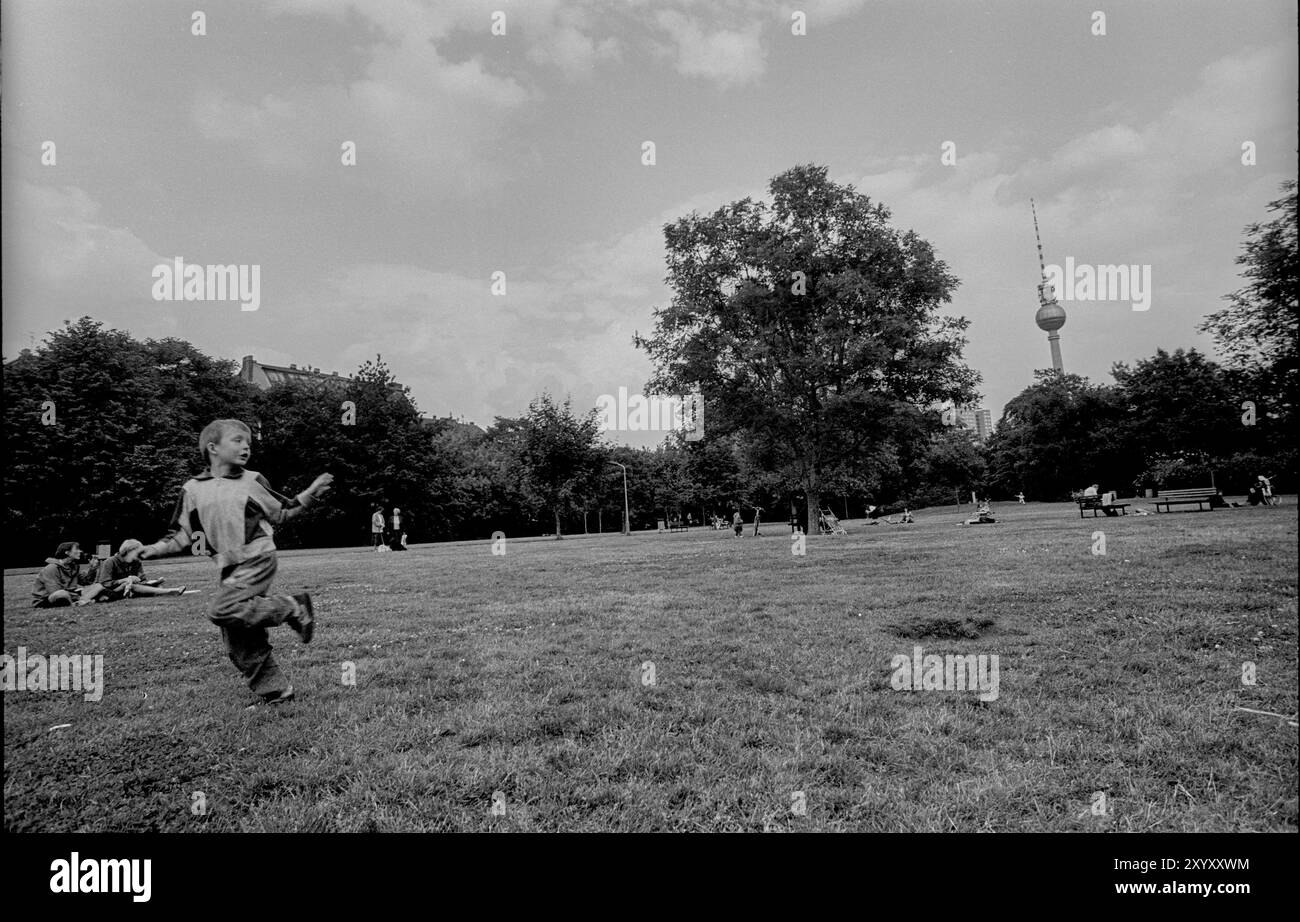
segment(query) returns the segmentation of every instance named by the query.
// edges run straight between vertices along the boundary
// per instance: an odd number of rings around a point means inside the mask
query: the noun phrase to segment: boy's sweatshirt
[[[168,537],[150,546],[155,555],[178,553],[191,547],[200,533],[207,551],[215,555],[218,566],[223,569],[262,554],[274,553],[273,527],[298,515],[313,502],[314,496],[305,491],[290,499],[274,491],[262,474],[235,466],[230,473],[218,478],[206,471],[186,482],[181,489],[173,515]]]

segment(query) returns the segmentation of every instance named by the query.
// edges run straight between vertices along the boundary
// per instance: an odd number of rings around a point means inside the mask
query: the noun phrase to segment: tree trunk
[[[600,507],[598,507],[598,533],[603,533],[603,509]]]
[[[554,509],[555,525],[555,536],[556,540],[562,539],[561,531],[560,514],[558,508]]]
[[[588,511],[585,507],[583,511],[583,516],[584,534],[589,534],[588,523]]]
[[[808,520],[807,531],[807,535],[818,535],[820,530],[818,524],[820,516],[819,503],[819,491],[813,487],[806,490]]]

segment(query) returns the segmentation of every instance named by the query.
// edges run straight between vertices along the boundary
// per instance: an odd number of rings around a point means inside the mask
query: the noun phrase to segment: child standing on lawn
[[[293,700],[294,690],[281,673],[273,656],[266,629],[283,623],[298,633],[305,644],[312,639],[315,619],[309,594],[268,596],[278,566],[272,528],[300,514],[329,489],[333,475],[321,474],[308,489],[291,499],[275,492],[260,473],[244,469],[251,452],[251,430],[239,420],[227,419],[209,423],[200,436],[199,447],[209,470],[184,483],[176,505],[168,537],[124,555],[125,562],[183,552],[199,541],[199,553],[210,548],[220,569],[220,584],[209,608],[209,620],[219,626],[226,652],[252,688],[267,704]]]

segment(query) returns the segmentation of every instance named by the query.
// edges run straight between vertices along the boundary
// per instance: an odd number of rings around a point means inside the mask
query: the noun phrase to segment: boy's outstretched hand
[[[333,479],[332,474],[326,473],[317,477],[309,489],[313,495],[319,497],[329,490]]]

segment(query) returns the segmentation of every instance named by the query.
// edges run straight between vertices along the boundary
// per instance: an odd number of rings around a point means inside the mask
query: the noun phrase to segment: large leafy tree
[[[707,406],[707,439],[717,433],[744,432],[753,451],[763,454],[790,489],[803,491],[812,522],[830,471],[869,470],[872,458],[922,430],[913,424],[927,406],[942,402],[970,403],[979,376],[959,362],[967,320],[938,315],[958,283],[924,239],[889,226],[890,211],[847,186],[830,182],[825,167],[804,164],[776,176],[770,184],[772,204],[743,199],[704,216],[694,213],[664,227],[672,302],[655,313],[655,332],[635,340],[656,362],[651,385],[663,392],[685,393],[698,386]]]
[[[517,445],[517,457],[525,488],[538,504],[553,511],[556,539],[562,536],[562,516],[580,508],[584,498],[597,490],[593,480],[600,472],[602,458],[598,442],[600,430],[594,409],[581,418],[575,415],[568,399],[561,406],[545,393],[531,401]]]
[[[983,492],[986,485],[987,473],[987,460],[973,433],[964,427],[954,426],[933,437],[925,459],[923,487],[916,495],[932,502],[947,502],[956,497],[960,500],[972,492]]]
[[[734,437],[710,437],[701,441],[686,443],[683,447],[687,457],[687,466],[694,486],[695,499],[702,522],[710,515],[722,515],[746,490],[744,463]]]
[[[234,363],[211,358],[179,340],[140,342],[87,316],[53,331],[38,350],[25,350],[4,368],[5,427],[10,455],[5,481],[6,509],[11,538],[23,548],[27,560],[43,559],[61,539],[79,540],[87,548],[102,538],[115,542],[129,536],[151,539],[166,520],[175,499],[175,488],[199,468],[197,435],[210,419],[247,413],[253,392],[234,376]]]
[[[1211,333],[1230,367],[1255,370],[1264,374],[1293,407],[1300,362],[1297,340],[1298,326],[1297,293],[1300,289],[1300,249],[1297,242],[1297,182],[1291,179],[1282,185],[1283,197],[1270,203],[1269,210],[1281,214],[1268,223],[1253,223],[1245,229],[1246,241],[1236,262],[1245,267],[1242,274],[1250,283],[1225,297],[1230,306],[1208,316],[1201,326],[1202,330]]]
[[[275,487],[285,492],[299,491],[318,474],[327,471],[336,477],[329,502],[321,504],[311,517],[291,522],[281,530],[281,540],[288,546],[299,544],[358,544],[367,540],[371,510],[381,504],[390,515],[394,506],[402,508],[404,530],[414,539],[445,536],[449,526],[440,498],[450,495],[455,469],[449,453],[435,450],[434,438],[439,428],[425,428],[407,389],[397,384],[388,366],[379,358],[364,363],[343,389],[322,383],[277,385],[263,394],[258,405],[259,438],[255,446],[255,468],[266,473]]]
[[[1241,448],[1252,433],[1239,422],[1241,413],[1228,378],[1217,364],[1196,350],[1168,352],[1161,349],[1151,358],[1139,360],[1132,368],[1123,363],[1116,363],[1111,370],[1118,386],[1116,395],[1121,411],[1123,449],[1130,459],[1144,466],[1156,455],[1193,455],[1210,459]]]
[[[988,443],[990,474],[997,488],[1006,495],[1022,490],[1036,500],[1057,500],[1066,498],[1071,491],[1097,482],[1103,490],[1125,491],[1131,483],[1131,465],[1117,460],[1120,413],[1114,389],[1093,385],[1080,376],[1042,370],[1035,372],[1037,382],[1008,402],[996,430]]]
[[[1260,450],[1273,457],[1284,469],[1295,470],[1294,433],[1297,393],[1300,382],[1300,327],[1297,294],[1300,284],[1300,247],[1297,236],[1297,182],[1291,179],[1281,185],[1282,197],[1268,204],[1269,210],[1279,216],[1266,223],[1253,223],[1245,229],[1246,240],[1237,261],[1248,284],[1225,297],[1230,306],[1209,315],[1200,328],[1212,334],[1234,384],[1238,403],[1248,399],[1257,405],[1257,431],[1255,438]]]

